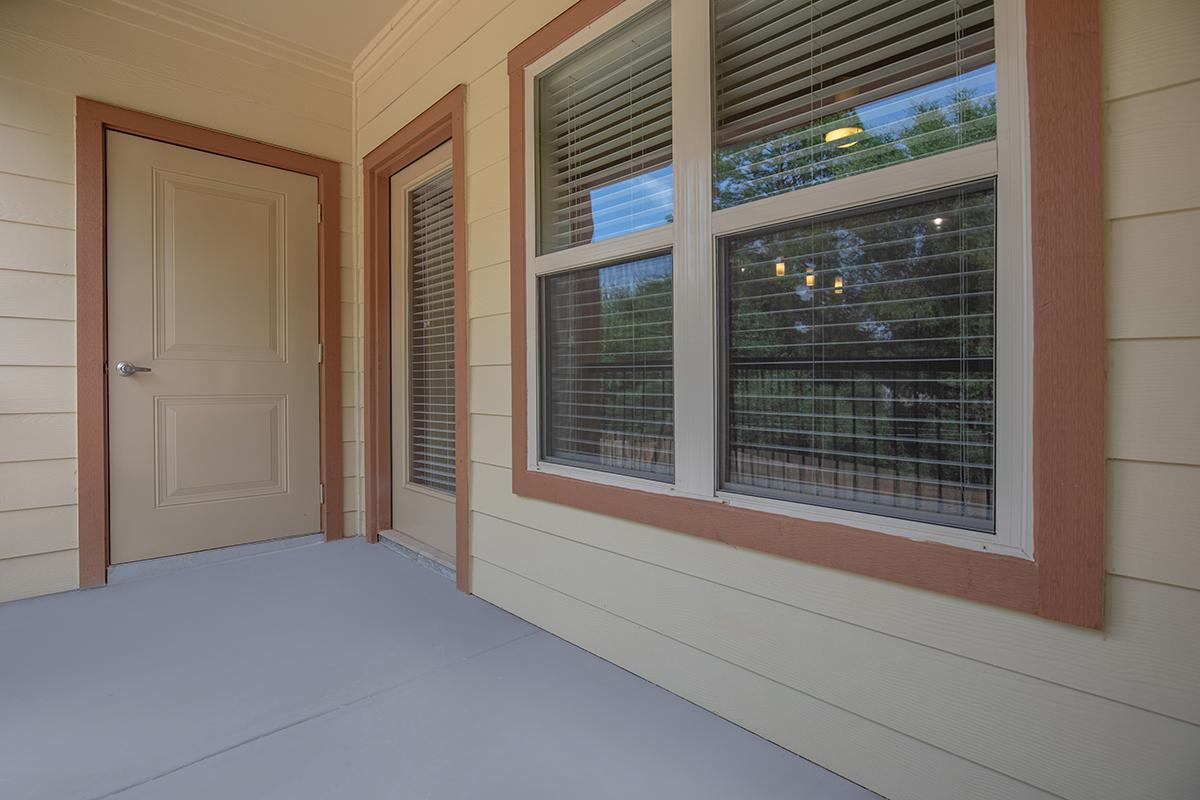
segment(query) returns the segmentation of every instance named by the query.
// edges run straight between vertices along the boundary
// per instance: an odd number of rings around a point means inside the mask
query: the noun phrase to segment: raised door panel
[[[281,193],[155,169],[155,354],[159,359],[286,361],[286,303],[284,217],[285,196]]]
[[[283,493],[288,490],[287,449],[287,398],[278,396],[210,396],[157,398],[155,457],[158,465],[156,503],[158,507],[188,503],[201,503]]]

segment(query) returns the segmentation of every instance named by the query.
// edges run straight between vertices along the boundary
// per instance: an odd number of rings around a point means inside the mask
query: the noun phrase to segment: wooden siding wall
[[[506,52],[569,5],[569,0],[416,0],[355,64],[356,155],[367,152],[458,83],[467,83],[467,193],[471,390],[472,591],[486,599],[894,800],[1064,798],[1083,800],[1193,797],[1200,780],[1200,504],[1200,211],[1200,162],[1190,155],[1200,132],[1200,7],[1192,0],[1103,0],[1104,80],[1107,110],[1106,172],[1109,236],[1109,564],[1107,629],[1103,634],[511,495]]]
[[[190,12],[140,11],[118,0],[86,0],[81,4],[50,0],[6,0],[0,4],[0,601],[74,588],[78,583],[76,492],[74,305],[74,96],[79,95],[205,126],[342,161],[343,364],[345,387],[346,534],[358,532],[359,491],[357,316],[351,213],[352,88],[350,67]]]

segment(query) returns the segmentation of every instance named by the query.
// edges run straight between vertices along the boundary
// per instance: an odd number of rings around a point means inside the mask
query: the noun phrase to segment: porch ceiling
[[[135,0],[145,6],[165,3],[185,9],[189,6],[222,17],[239,25],[256,29],[317,51],[349,65],[372,39],[410,0],[350,0],[344,4],[323,0],[185,0]]]

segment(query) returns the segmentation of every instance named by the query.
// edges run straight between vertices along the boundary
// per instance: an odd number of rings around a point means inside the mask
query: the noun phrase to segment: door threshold
[[[454,580],[456,576],[454,559],[453,557],[406,534],[395,530],[384,530],[379,532],[379,542],[385,546],[450,580]]]
[[[320,543],[324,541],[324,533],[316,532],[212,549],[109,566],[107,572],[107,584],[119,583],[181,569],[229,561],[256,555]]]

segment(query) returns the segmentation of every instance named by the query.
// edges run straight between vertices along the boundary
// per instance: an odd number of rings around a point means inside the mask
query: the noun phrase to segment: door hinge
[[[318,345],[318,357],[317,362],[318,364],[323,363],[324,359],[324,344],[319,342]]]
[[[317,222],[319,223],[323,222],[323,207],[321,203],[317,203]]]
[[[319,486],[319,490],[320,504],[324,505],[326,501],[325,488],[324,484],[320,482]]]

